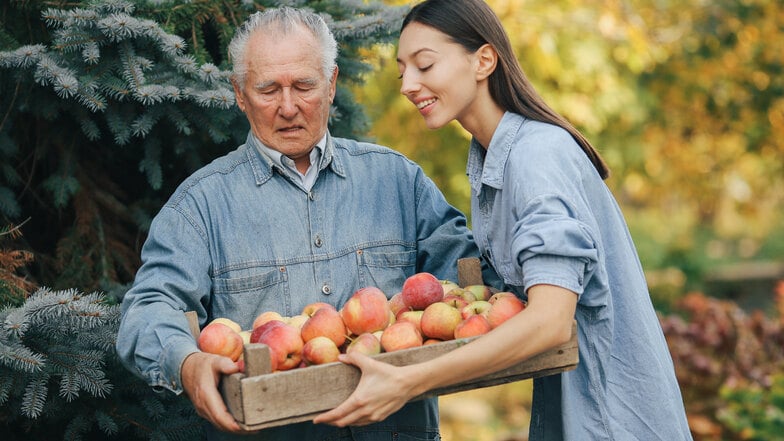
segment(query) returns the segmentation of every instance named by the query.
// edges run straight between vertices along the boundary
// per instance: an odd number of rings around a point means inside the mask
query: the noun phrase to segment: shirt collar
[[[475,138],[471,140],[467,165],[467,172],[471,187],[476,193],[480,192],[482,184],[498,189],[502,189],[506,164],[519,130],[525,120],[523,116],[510,112],[505,112],[491,139],[489,147],[486,151]]]
[[[282,169],[287,169],[295,172],[297,171],[291,159],[285,158],[282,153],[267,146],[251,133],[249,137],[252,137],[254,146],[265,156],[272,160],[272,163]],[[317,171],[323,169],[321,160],[325,157],[323,153],[326,147],[327,141],[327,133],[319,140],[310,153],[310,159],[311,167],[316,164]]]

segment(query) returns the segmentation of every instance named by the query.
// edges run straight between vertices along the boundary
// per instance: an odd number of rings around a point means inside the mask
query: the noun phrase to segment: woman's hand
[[[316,417],[312,422],[329,424],[340,427],[365,425],[381,421],[398,410],[416,395],[411,388],[406,368],[395,366],[375,360],[363,354],[352,353],[340,355],[340,361],[356,366],[363,372],[355,391],[341,404],[337,407]]]

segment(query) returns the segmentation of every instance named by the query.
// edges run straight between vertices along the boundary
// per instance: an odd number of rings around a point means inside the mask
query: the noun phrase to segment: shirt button
[[[331,289],[329,285],[325,283],[322,287],[321,291],[322,291],[323,294],[327,295],[331,294]]]
[[[320,236],[318,234],[315,238],[314,243],[316,247],[321,247],[323,244],[323,242]]]

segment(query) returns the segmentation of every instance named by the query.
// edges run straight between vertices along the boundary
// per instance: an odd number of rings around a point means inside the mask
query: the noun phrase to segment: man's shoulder
[[[170,199],[169,204],[175,204],[182,200],[187,194],[214,183],[227,179],[232,179],[232,175],[239,173],[245,173],[245,166],[250,161],[246,151],[247,146],[243,144],[234,150],[224,155],[214,159],[194,172],[181,183]]]
[[[402,160],[407,162],[411,162],[405,155],[388,147],[370,142],[346,138],[333,137],[332,139],[336,152],[342,152],[351,156],[370,155],[388,155],[390,160]]]

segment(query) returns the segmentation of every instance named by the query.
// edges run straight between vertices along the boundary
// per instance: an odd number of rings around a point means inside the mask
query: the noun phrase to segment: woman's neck
[[[490,96],[488,91],[488,93],[478,97],[464,116],[458,118],[458,122],[486,149],[488,148],[495,132],[505,112]]]

